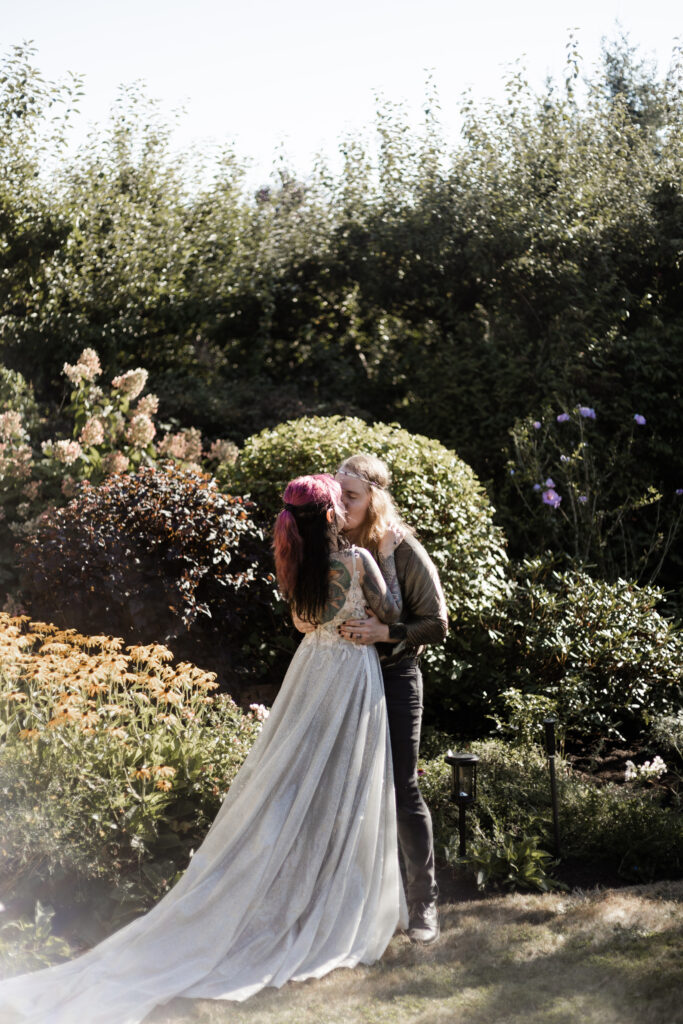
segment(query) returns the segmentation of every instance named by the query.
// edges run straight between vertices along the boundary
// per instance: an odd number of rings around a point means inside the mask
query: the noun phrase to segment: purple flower
[[[585,418],[594,419],[596,418],[595,410],[593,408],[585,406],[578,406],[578,411],[581,417]]]
[[[533,486],[534,491],[540,491],[541,489],[541,484],[537,483],[536,482]],[[675,493],[679,493],[678,491]]]
[[[553,481],[551,477],[548,477],[545,481],[545,487],[548,488],[555,488],[556,486],[555,482]]]
[[[675,494],[678,496],[679,496],[683,495],[683,488],[679,488],[675,490]]]
[[[569,461],[569,459],[566,455],[562,454],[561,456],[560,454],[560,461],[563,463],[565,463]]]
[[[558,508],[562,499],[553,489],[549,489],[543,492],[542,499],[544,503],[554,508]]]
[[[646,424],[646,418],[640,414],[635,413],[633,418],[637,425],[641,426]]]
[[[539,421],[534,421],[533,424],[534,429],[539,430],[541,427],[541,422]]]
[[[571,417],[568,413],[562,413],[556,416],[556,418],[557,422],[561,423],[569,421]]]
[[[581,503],[586,503],[588,499],[586,495],[579,495],[578,500]]]
[[[515,475],[515,470],[514,468],[510,468],[509,471],[509,475]]]

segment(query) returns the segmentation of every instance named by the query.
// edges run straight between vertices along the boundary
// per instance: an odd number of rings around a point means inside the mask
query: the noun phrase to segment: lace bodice
[[[366,614],[365,607],[366,602],[360,581],[360,557],[354,545],[351,549],[353,566],[349,588],[343,605],[333,618],[328,621],[317,626],[315,630],[305,635],[304,640],[310,643],[317,642],[355,646],[352,642],[341,637],[337,631],[339,625],[345,621],[356,618],[364,618]]]

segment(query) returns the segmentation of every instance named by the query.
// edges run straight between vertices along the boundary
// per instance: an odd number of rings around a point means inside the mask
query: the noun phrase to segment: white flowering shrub
[[[650,763],[648,759],[641,765],[637,765],[631,760],[626,760],[625,773],[625,782],[640,782],[647,781],[654,779],[657,780],[667,773],[667,765],[661,757],[657,754]]]
[[[72,388],[66,411],[73,423],[70,437],[49,438],[38,445],[30,438],[38,420],[34,406],[26,397],[28,385],[3,368],[4,377],[0,378],[0,520],[6,521],[11,532],[20,540],[29,535],[43,512],[75,497],[80,481],[98,484],[112,474],[132,472],[145,465],[154,465],[160,458],[173,461],[181,468],[193,472],[202,472],[204,461],[216,473],[223,463],[234,464],[237,448],[229,440],[216,440],[205,453],[201,431],[192,428],[160,436],[155,420],[159,407],[158,397],[152,393],[143,394],[148,382],[148,370],[138,367],[115,376],[108,388],[99,382],[102,370],[97,351],[86,347],[74,364],[64,363],[62,373]],[[14,574],[12,552],[8,549],[0,563],[0,584],[11,582]]]

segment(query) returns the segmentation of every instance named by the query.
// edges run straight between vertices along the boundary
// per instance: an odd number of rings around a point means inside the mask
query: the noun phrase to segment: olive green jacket
[[[397,643],[381,643],[376,645],[383,667],[397,663],[408,657],[418,657],[426,644],[444,642],[448,628],[448,618],[445,599],[436,568],[424,548],[413,535],[407,533],[395,552],[396,573],[403,597],[403,609],[400,619],[406,626],[406,638]]]

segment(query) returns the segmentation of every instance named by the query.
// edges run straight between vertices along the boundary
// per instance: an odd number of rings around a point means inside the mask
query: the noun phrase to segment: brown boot
[[[427,945],[436,941],[440,935],[440,931],[437,908],[436,899],[429,901],[414,901],[409,904],[409,925],[407,934],[411,942]]]

